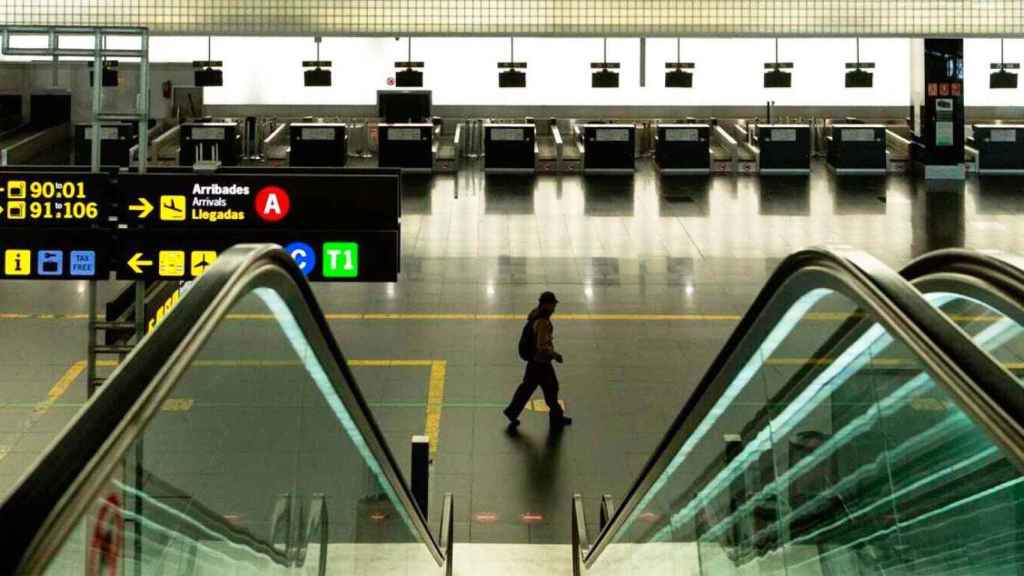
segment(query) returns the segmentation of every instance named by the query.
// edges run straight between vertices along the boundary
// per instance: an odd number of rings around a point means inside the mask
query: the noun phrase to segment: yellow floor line
[[[386,367],[390,368],[401,367],[432,367],[438,362],[445,362],[437,360],[351,360],[347,362],[350,367]]]
[[[432,363],[430,373],[428,388],[428,396],[426,412],[425,432],[429,439],[431,455],[437,452],[440,425],[443,407],[446,376],[447,362],[443,360],[437,360]]]
[[[86,367],[86,362],[83,359],[72,364],[67,371],[63,374],[49,391],[47,395],[47,399],[44,403],[43,412],[47,410],[64,395],[67,390],[82,373]]]
[[[550,409],[544,399],[533,399],[525,405],[525,411],[531,411],[539,413],[549,413]],[[567,410],[567,406],[565,400],[559,398],[558,403],[565,413]]]
[[[324,314],[327,320],[338,321],[520,321],[526,318],[526,314],[420,313],[354,313],[337,312]],[[741,314],[586,314],[562,313],[557,315],[557,319],[566,321],[657,322],[687,322],[691,321],[726,322],[735,322],[742,318]],[[88,316],[84,314],[20,313],[0,313],[0,320],[87,320]],[[843,321],[857,315],[848,313],[811,312],[802,319],[810,321]],[[993,322],[1001,318],[996,315],[972,315],[955,314],[948,316],[953,320],[960,323],[977,322]],[[233,313],[226,317],[233,320],[260,321],[270,321],[274,319],[273,314],[257,314]]]
[[[764,365],[771,366],[793,366],[816,365],[830,365],[835,360],[832,358],[822,358],[774,357],[766,360]],[[910,358],[873,358],[870,362],[870,366],[879,367],[910,366],[919,366],[919,362]]]
[[[349,366],[355,368],[382,368],[427,367],[431,368],[428,386],[428,395],[426,411],[425,434],[429,437],[431,454],[437,452],[438,440],[443,404],[447,362],[443,360],[419,359],[355,359],[346,361]],[[199,367],[223,368],[248,367],[260,368],[296,366],[302,365],[298,360],[197,360],[191,365]],[[85,361],[78,361],[71,368],[78,367],[77,372],[65,382],[72,369],[55,385],[49,396],[53,398],[50,405],[57,400],[85,367]],[[186,398],[169,398],[161,409],[170,412],[188,412],[193,406],[193,400]],[[102,360],[97,362],[98,367],[116,367],[119,363],[109,360]],[[54,390],[60,388],[60,393],[54,397]]]
[[[0,446],[0,462],[12,451],[14,447],[29,431],[52,407],[65,393],[86,368],[86,362],[83,360],[75,362],[67,369],[50,389],[47,394],[47,398],[33,407],[32,414],[21,425],[10,445]]]

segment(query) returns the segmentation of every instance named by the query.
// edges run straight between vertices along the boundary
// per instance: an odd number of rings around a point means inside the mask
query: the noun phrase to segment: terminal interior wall
[[[510,59],[508,38],[429,38],[414,38],[412,59],[426,61],[425,80],[436,105],[531,106],[762,106],[770,99],[780,106],[907,106],[910,102],[910,39],[866,39],[861,42],[861,60],[877,63],[874,89],[845,89],[843,83],[844,63],[855,59],[853,39],[781,39],[778,59],[794,62],[793,89],[765,90],[760,83],[764,62],[774,60],[774,42],[770,39],[683,39],[680,59],[696,63],[694,89],[667,89],[662,86],[665,62],[676,60],[676,42],[667,38],[647,40],[647,87],[639,87],[639,39],[609,39],[608,60],[622,64],[620,89],[590,89],[590,62],[603,60],[603,45],[599,38],[525,38],[515,40],[515,60],[528,62],[528,89],[498,89],[496,62]],[[375,91],[387,88],[396,61],[407,59],[407,41],[390,38],[325,38],[320,58],[334,61],[334,84],[328,88],[303,87],[300,60],[316,58],[312,38],[280,37],[215,37],[212,58],[225,61],[224,87],[206,89],[205,103],[216,105],[375,105]],[[175,85],[192,85],[191,60],[206,59],[206,38],[159,36],[151,38],[151,106],[155,119],[170,116],[170,101],[161,96],[161,85],[168,80]],[[989,90],[988,85],[989,64],[1000,60],[998,39],[966,39],[965,44],[965,93],[967,106],[1021,107],[1020,90]],[[0,65],[0,91],[11,92],[54,88],[52,65],[47,62],[28,63],[6,58]],[[73,121],[84,121],[89,117],[91,96],[84,62],[61,64],[56,87],[73,91]],[[105,91],[105,100],[114,110],[133,108],[137,74],[134,64],[122,61],[121,87]],[[1005,60],[1024,63],[1024,40],[1006,40]]]
[[[764,90],[761,76],[765,61],[774,61],[774,42],[770,39],[683,39],[680,59],[697,64],[692,90],[668,89],[663,87],[665,63],[676,60],[676,42],[670,38],[647,40],[647,87],[639,87],[640,40],[636,39],[608,39],[608,61],[621,63],[620,89],[591,89],[589,64],[603,60],[603,44],[600,38],[522,38],[515,41],[515,60],[527,62],[527,89],[498,89],[496,63],[511,58],[508,38],[430,38],[413,39],[412,59],[425,61],[425,87],[432,90],[435,105],[636,105],[728,105],[761,104],[770,99],[781,105],[822,105],[900,106],[909,104],[909,39],[874,39],[862,41],[861,58],[878,62],[875,89],[850,91],[843,88],[844,62],[856,60],[853,39],[781,39],[778,58],[796,63],[791,90]],[[374,104],[376,90],[386,88],[396,61],[407,60],[407,43],[389,38],[326,38],[321,47],[321,58],[334,61],[334,85],[329,88],[303,88],[300,60],[315,58],[315,46],[310,38],[227,37],[213,40],[213,57],[225,62],[224,86],[206,91],[207,104]],[[152,42],[154,59],[206,58],[206,38],[154,38]]]

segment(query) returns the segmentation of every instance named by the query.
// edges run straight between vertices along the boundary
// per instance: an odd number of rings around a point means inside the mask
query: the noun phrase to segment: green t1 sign
[[[323,245],[322,269],[324,278],[357,278],[359,271],[359,244],[350,242],[328,242]]]

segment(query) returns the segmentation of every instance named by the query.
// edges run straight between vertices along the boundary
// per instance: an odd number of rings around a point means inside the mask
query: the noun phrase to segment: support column
[[[960,180],[965,179],[964,152],[964,110],[963,39],[930,39],[923,40],[923,106],[919,108],[920,124],[914,126],[924,148],[920,158],[915,158],[916,162],[923,164],[925,179]]]

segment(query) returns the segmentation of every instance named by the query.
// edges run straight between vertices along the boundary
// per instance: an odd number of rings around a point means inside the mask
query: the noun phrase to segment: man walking
[[[558,399],[559,385],[552,361],[563,363],[563,357],[555,350],[553,342],[553,326],[551,318],[559,302],[551,291],[545,291],[540,296],[538,306],[530,312],[527,323],[523,328],[519,344],[519,356],[527,362],[525,374],[508,407],[503,412],[513,428],[520,424],[518,417],[521,412],[538,386],[542,389],[545,401],[549,409],[551,427],[561,427],[571,424],[572,419],[565,416]]]

